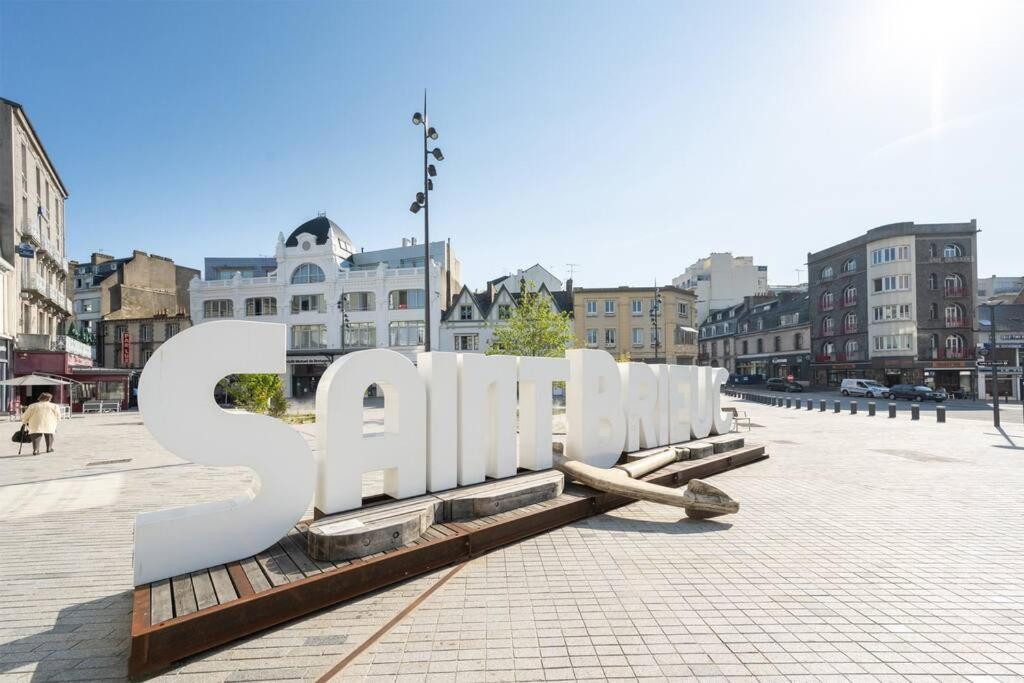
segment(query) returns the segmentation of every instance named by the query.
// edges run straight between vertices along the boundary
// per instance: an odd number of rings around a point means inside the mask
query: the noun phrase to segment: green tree
[[[500,354],[509,355],[555,357],[563,356],[567,347],[571,347],[575,339],[567,312],[558,312],[553,310],[550,297],[533,290],[532,283],[524,283],[519,301],[508,319],[497,326],[494,332],[491,346],[487,351],[488,355]]]
[[[287,408],[281,377],[275,374],[242,374],[234,376],[227,381],[226,390],[236,405],[250,412],[270,415],[276,417],[283,416]]]

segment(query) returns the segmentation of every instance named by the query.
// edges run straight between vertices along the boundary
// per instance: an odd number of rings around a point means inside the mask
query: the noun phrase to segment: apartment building
[[[851,240],[808,255],[814,383],[836,386],[846,377],[867,377],[887,384],[912,383],[970,391],[976,388],[974,333],[977,281],[977,221],[964,223],[918,224],[910,222],[881,226]]]
[[[166,257],[135,250],[130,257],[115,258],[107,254],[93,253],[88,263],[75,263],[72,270],[73,278],[75,325],[82,337],[91,343],[93,357],[99,366],[110,368],[142,368],[152,354],[166,338],[163,333],[168,330],[179,331],[189,326],[189,282],[200,274],[200,270],[178,265]]]
[[[737,321],[735,338],[736,370],[737,374],[760,375],[766,378],[784,378],[809,385],[811,378],[811,335],[809,309],[809,295],[801,292],[786,292],[765,301],[748,301],[744,311]]]
[[[68,266],[65,256],[65,204],[68,192],[23,105],[0,97],[0,379],[8,379],[16,374],[15,351],[51,351],[64,346],[64,324],[71,311],[66,289]],[[0,407],[8,407],[13,394],[8,388],[0,387]],[[18,358],[27,358],[23,352]]]
[[[748,296],[768,294],[767,267],[755,265],[751,256],[734,256],[729,252],[711,254],[691,264],[683,273],[672,280],[673,286],[694,291],[697,300],[696,307],[696,321],[701,324],[711,311],[723,309],[739,304]]]
[[[623,286],[612,288],[573,288],[573,303],[575,331],[579,347],[604,349],[619,359],[653,363],[695,365],[697,355],[696,296],[692,291],[672,286],[658,288],[632,287]]]
[[[488,281],[485,289],[474,293],[464,286],[443,316],[440,328],[440,350],[470,353],[484,353],[490,348],[495,330],[503,325],[517,307],[524,287],[548,299],[554,312],[572,314],[572,279],[563,285],[562,281],[542,266],[536,264],[526,269],[519,269],[516,273],[503,275]]]
[[[218,273],[218,279],[193,279],[190,284],[191,315],[194,324],[229,318],[286,323],[288,332],[286,395],[293,398],[313,398],[321,375],[336,357],[352,351],[371,348],[391,348],[415,362],[416,354],[423,351],[426,325],[424,314],[425,295],[431,296],[430,321],[432,339],[438,340],[440,321],[454,293],[460,290],[460,265],[447,241],[430,242],[430,264],[424,264],[424,248],[413,239],[404,239],[401,247],[369,251],[357,249],[347,233],[323,214],[296,227],[287,238],[279,234],[275,255],[276,268],[264,276],[231,271],[232,266],[258,265],[244,259],[218,258],[215,263],[207,263],[205,271]],[[424,267],[430,265],[430,292],[424,293]]]

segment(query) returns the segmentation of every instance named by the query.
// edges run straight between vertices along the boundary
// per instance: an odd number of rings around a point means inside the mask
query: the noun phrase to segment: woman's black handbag
[[[18,443],[27,443],[31,441],[27,425],[23,425],[20,430],[16,431],[12,436],[11,441]]]

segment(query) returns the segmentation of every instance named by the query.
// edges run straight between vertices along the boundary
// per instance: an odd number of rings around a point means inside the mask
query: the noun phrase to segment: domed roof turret
[[[322,245],[334,238],[339,238],[346,248],[351,251],[353,250],[351,239],[338,225],[325,216],[318,216],[302,224],[292,231],[285,243],[285,247],[298,247],[298,235],[305,233],[313,235],[317,245]]]

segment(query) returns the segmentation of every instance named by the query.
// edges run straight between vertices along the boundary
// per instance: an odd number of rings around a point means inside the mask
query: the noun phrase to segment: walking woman
[[[39,454],[40,439],[45,437],[46,453],[53,452],[54,433],[60,418],[59,408],[52,401],[52,393],[42,393],[36,402],[30,405],[22,414],[22,423],[28,426],[29,437],[32,443],[34,456]]]

